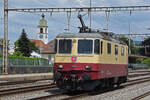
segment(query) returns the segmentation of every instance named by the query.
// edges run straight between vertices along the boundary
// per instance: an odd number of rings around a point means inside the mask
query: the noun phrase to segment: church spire
[[[38,40],[40,40],[44,42],[46,45],[48,42],[48,25],[46,20],[45,19],[45,15],[43,14],[40,16],[43,18],[39,21],[38,30]]]
[[[41,13],[43,14],[41,15],[43,20],[45,17],[44,13]]]

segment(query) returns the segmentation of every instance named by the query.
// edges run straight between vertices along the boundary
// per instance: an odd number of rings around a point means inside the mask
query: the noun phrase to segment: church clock
[[[40,38],[41,38],[42,40],[43,36],[41,33],[39,37]]]

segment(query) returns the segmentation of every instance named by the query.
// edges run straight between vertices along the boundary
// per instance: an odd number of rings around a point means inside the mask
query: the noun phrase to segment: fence
[[[148,69],[148,65],[146,64],[129,64],[128,67],[130,69],[136,70],[137,69]]]
[[[19,58],[9,58],[8,61],[8,66],[49,66],[50,65],[48,60],[46,59],[33,59]],[[2,65],[2,58],[0,58],[0,65]]]
[[[53,70],[53,64],[49,64],[49,61],[46,59],[34,59],[18,58],[9,58],[8,61],[8,73],[11,74],[19,74],[34,73],[41,73],[52,72]],[[2,74],[2,61],[3,61],[1,57],[0,59],[0,74]]]

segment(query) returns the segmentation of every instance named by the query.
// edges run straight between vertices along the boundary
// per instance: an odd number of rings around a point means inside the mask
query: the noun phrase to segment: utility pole
[[[145,50],[145,57],[147,54],[147,50],[146,45],[144,46]]]
[[[91,20],[91,16],[92,18],[91,13],[92,1],[90,0],[90,29],[92,25]]]
[[[8,74],[8,0],[4,0],[4,33],[3,46],[3,73],[4,75]]]
[[[131,30],[131,26],[129,22],[129,54],[131,54],[131,36],[130,38]]]

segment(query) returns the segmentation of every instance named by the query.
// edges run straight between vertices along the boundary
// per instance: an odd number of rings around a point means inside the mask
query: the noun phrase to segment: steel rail
[[[44,81],[46,79],[42,79],[38,80],[31,80],[19,81],[12,81],[4,82],[0,83],[0,88],[2,86],[15,85],[21,84],[32,83],[39,81]],[[49,80],[48,78],[47,80]]]
[[[68,96],[64,93],[60,93],[56,94],[53,94],[45,96],[35,98],[29,99],[27,100],[44,100],[48,98],[48,99],[59,96]]]
[[[132,99],[133,100],[140,100],[150,95],[150,91],[147,92],[139,96]]]
[[[150,73],[139,73],[141,74],[136,74],[128,75],[128,78],[136,77],[143,76],[150,75]]]
[[[35,91],[40,90],[50,89],[57,88],[56,85],[46,84],[44,85],[40,85],[32,86],[17,88],[8,89],[4,90],[0,90],[0,97],[8,95],[6,96],[11,95],[22,93]]]
[[[150,72],[150,70],[131,70],[133,71],[129,71],[129,73],[133,73],[142,72]]]

